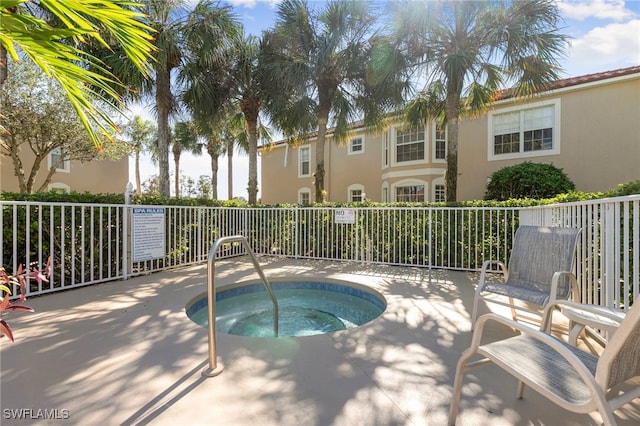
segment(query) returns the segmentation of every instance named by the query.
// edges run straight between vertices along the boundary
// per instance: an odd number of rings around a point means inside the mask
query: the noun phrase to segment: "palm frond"
[[[62,27],[52,27],[44,20],[30,14],[28,9],[22,7],[26,0],[9,0],[0,5],[0,21],[2,25],[0,41],[14,60],[19,60],[18,50],[23,51],[27,58],[39,66],[48,76],[57,80],[77,113],[94,144],[100,146],[100,138],[94,127],[109,138],[118,130],[108,111],[99,110],[95,105],[95,101],[122,106],[119,94],[114,88],[117,80],[110,70],[106,69],[100,60],[75,46],[90,39],[107,46],[100,30],[105,30],[117,40],[127,56],[143,75],[148,75],[152,49],[150,29],[142,20],[142,14],[133,8],[137,2],[96,0],[90,2],[75,0],[42,0],[38,3],[62,23]]]

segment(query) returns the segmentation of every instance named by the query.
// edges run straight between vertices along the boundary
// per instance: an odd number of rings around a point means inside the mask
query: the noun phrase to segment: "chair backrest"
[[[549,292],[553,274],[558,271],[572,271],[576,255],[576,247],[581,228],[540,227],[536,226],[520,226],[516,232],[509,262],[509,283],[540,291]],[[569,296],[571,288],[568,276],[560,280],[558,287],[558,297],[565,298]]]
[[[608,342],[598,361],[596,373],[596,381],[601,385],[604,390],[608,389],[624,382],[632,378],[640,375],[640,303],[635,303],[628,311],[624,319],[616,331]]]

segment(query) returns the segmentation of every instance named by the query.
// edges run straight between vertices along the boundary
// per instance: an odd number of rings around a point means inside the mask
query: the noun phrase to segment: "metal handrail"
[[[274,316],[274,333],[277,338],[278,334],[278,304],[270,283],[266,277],[255,256],[246,238],[241,235],[221,237],[215,241],[210,250],[208,257],[208,271],[207,275],[208,285],[208,331],[209,353],[209,366],[202,371],[202,375],[206,377],[214,377],[221,373],[223,369],[223,365],[218,365],[216,357],[215,312],[215,256],[219,247],[223,244],[233,242],[241,242],[249,256],[269,295],[273,304]]]

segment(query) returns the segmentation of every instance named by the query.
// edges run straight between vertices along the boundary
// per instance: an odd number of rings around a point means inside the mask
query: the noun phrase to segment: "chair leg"
[[[448,424],[452,426],[455,425],[456,418],[458,413],[464,375],[467,369],[466,362],[473,354],[473,352],[468,350],[468,351],[463,352],[457,364],[456,372],[452,394],[452,401],[450,407]]]
[[[472,312],[471,323],[471,329],[473,332],[477,318],[477,314],[479,301],[479,297],[476,295],[474,298],[473,308]]]

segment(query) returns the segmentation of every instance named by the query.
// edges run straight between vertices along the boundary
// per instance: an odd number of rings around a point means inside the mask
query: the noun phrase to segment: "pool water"
[[[386,303],[381,296],[369,291],[347,285],[319,282],[275,282],[271,284],[278,303],[279,317],[279,337],[290,337],[305,336],[328,333],[356,327],[377,318],[386,309]],[[274,337],[273,314],[273,305],[262,284],[252,284],[218,292],[216,296],[216,331],[237,335],[261,337]],[[208,326],[207,307],[207,297],[205,295],[187,307],[187,314],[191,320],[204,327]]]

